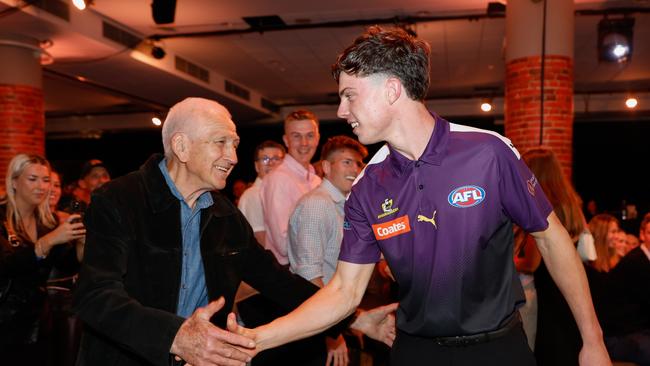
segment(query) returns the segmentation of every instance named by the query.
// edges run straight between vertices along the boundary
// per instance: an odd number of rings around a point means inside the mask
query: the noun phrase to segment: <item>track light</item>
[[[86,9],[87,6],[91,5],[92,1],[93,0],[72,0],[73,5],[74,5],[77,9],[82,10]]]
[[[152,9],[152,16],[156,24],[166,24],[173,23],[175,19],[176,0],[153,0],[151,5]]]
[[[484,99],[481,104],[480,107],[483,112],[487,112],[486,113],[491,111],[493,107],[490,99]]]
[[[638,104],[638,100],[637,99],[633,97],[630,97],[626,99],[625,103],[626,107],[630,109],[634,109]]]
[[[600,21],[598,27],[598,47],[599,61],[624,63],[630,60],[633,49],[633,38],[634,18],[629,18],[625,18],[611,19],[605,18]]]
[[[151,119],[152,121],[152,123],[156,126],[160,126],[162,125],[162,121],[159,116],[155,116]]]
[[[151,47],[151,55],[156,59],[162,59],[165,57],[166,53],[162,47],[158,46],[155,45]]]

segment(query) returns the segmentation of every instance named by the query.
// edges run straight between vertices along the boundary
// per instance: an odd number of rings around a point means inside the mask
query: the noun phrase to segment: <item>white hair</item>
[[[232,122],[231,116],[227,109],[222,105],[215,101],[203,98],[190,97],[174,105],[169,111],[162,128],[162,139],[165,157],[170,160],[173,156],[171,145],[171,140],[174,134],[179,132],[183,133],[192,134],[198,122],[205,121]]]

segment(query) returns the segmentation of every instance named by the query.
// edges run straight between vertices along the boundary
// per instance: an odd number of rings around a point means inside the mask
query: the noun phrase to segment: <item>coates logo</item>
[[[405,215],[384,223],[372,225],[373,231],[375,236],[377,240],[383,240],[402,234],[406,233],[411,231],[408,215]]]
[[[485,190],[478,186],[470,185],[455,188],[449,195],[448,200],[449,204],[455,207],[462,208],[466,208],[471,207],[477,205],[484,200],[485,196]]]

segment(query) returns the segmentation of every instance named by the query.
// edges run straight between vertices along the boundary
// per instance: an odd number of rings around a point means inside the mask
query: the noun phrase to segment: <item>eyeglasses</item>
[[[278,156],[274,156],[270,157],[268,156],[264,156],[262,157],[257,159],[257,161],[261,161],[263,165],[273,165],[278,163],[282,161],[283,159],[283,157]]]

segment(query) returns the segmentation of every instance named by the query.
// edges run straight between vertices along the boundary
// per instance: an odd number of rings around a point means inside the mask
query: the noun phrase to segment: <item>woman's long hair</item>
[[[563,225],[566,229],[571,237],[575,240],[585,228],[586,221],[582,212],[582,200],[576,192],[572,185],[564,175],[560,164],[552,150],[544,148],[535,148],[526,152],[522,157],[537,179],[544,193],[550,202],[554,211]]]
[[[618,220],[613,216],[609,214],[600,214],[593,217],[589,222],[589,228],[594,238],[594,243],[596,250],[597,256],[596,260],[592,261],[590,265],[597,270],[601,272],[608,272],[610,269],[610,259],[614,253],[615,249],[609,247],[607,239],[609,228],[612,222],[616,223],[618,226]]]
[[[16,207],[16,194],[13,181],[21,175],[30,164],[37,164],[46,166],[51,171],[49,162],[43,157],[36,155],[18,154],[12,158],[8,166],[5,180],[6,188],[5,186],[6,194],[1,203],[6,204],[6,223],[8,231],[28,237],[28,236],[23,226],[22,219]],[[45,199],[38,205],[35,213],[38,222],[47,227],[52,228],[56,226],[57,222],[50,210],[49,201],[49,190],[45,195]]]

